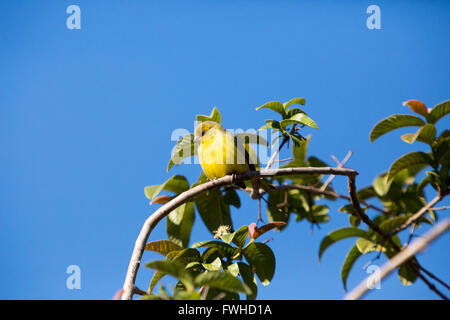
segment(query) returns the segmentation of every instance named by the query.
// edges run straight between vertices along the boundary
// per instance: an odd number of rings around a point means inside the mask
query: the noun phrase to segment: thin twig
[[[449,290],[450,290],[450,286],[442,280],[440,279],[432,273],[423,267],[417,262],[415,262],[415,263],[419,269],[429,276],[431,278],[435,280],[445,287]]]
[[[436,207],[432,208],[433,211],[437,211],[448,210],[450,209],[450,206],[444,206],[440,207]]]
[[[401,265],[406,262],[417,253],[423,250],[424,248],[438,237],[450,229],[450,219],[446,219],[437,225],[423,236],[425,237],[416,240],[388,261],[381,267],[380,272],[374,273],[365,279],[354,289],[343,298],[346,300],[355,300],[361,298],[369,289],[368,284],[381,280]],[[441,298],[446,298],[444,294]]]
[[[291,161],[294,159],[292,158],[285,158],[287,159],[274,160],[274,162],[280,162],[278,163],[284,162]]]
[[[283,146],[289,141],[289,138],[285,136],[284,135],[282,142],[276,151],[273,153],[266,166],[265,169],[270,169],[272,165],[275,160],[275,159],[278,155]]]
[[[412,224],[416,222],[429,210],[440,201],[442,200],[442,196],[439,194],[434,198],[417,212],[412,216],[404,223],[399,227],[390,232],[389,235],[392,236],[403,230],[407,228]]]
[[[276,185],[275,190],[281,189],[285,189],[287,190],[291,189],[295,189],[312,193],[316,194],[329,196],[335,198],[339,198],[351,201],[351,197],[346,195],[339,194],[335,192],[327,190],[322,190],[311,186],[307,186],[294,184],[292,185],[285,185],[277,186]],[[365,201],[359,201],[367,207],[375,210],[386,215],[387,211],[381,208],[375,206]],[[262,194],[266,191],[262,190],[261,192]]]
[[[133,289],[133,292],[136,294],[142,295],[143,296],[148,294],[148,292],[139,288],[135,286]]]
[[[336,162],[338,168],[342,168],[350,158],[352,155],[352,151],[349,151],[342,161],[340,162],[333,154],[332,157]],[[335,175],[330,175],[326,181],[324,183],[320,189],[322,191],[326,190],[327,187],[331,182],[334,179]]]

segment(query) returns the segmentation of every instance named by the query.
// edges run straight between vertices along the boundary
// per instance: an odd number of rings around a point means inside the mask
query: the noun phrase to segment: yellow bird
[[[198,149],[198,155],[201,166],[206,176],[210,179],[220,178],[226,175],[236,173],[241,173],[249,171],[255,171],[258,163],[256,154],[249,144],[246,144],[224,128],[221,124],[211,121],[206,121],[201,123],[196,127],[194,132],[195,142],[199,142]],[[242,182],[236,184],[242,188],[245,188],[245,184]],[[260,186],[264,187],[266,184],[264,183]],[[251,185],[255,185],[254,180]]]

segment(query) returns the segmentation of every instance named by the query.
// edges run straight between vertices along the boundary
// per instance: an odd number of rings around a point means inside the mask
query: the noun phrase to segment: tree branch
[[[367,292],[369,288],[368,284],[381,280],[401,265],[406,262],[417,253],[423,250],[424,248],[438,237],[450,229],[450,219],[446,219],[437,225],[422,237],[416,240],[407,247],[401,251],[391,259],[386,262],[381,268],[380,273],[374,273],[365,279],[356,287],[343,298],[346,300],[355,300],[360,298]],[[444,295],[443,298],[447,298]]]
[[[282,142],[276,151],[273,153],[266,166],[265,169],[270,169],[270,168],[275,160],[275,159],[284,145],[288,142],[289,138],[288,138],[285,136],[284,135]]]
[[[399,227],[395,229],[391,232],[388,234],[392,236],[403,230],[407,228],[412,224],[414,223],[419,219],[429,210],[440,201],[442,200],[442,196],[439,194],[434,198],[406,221],[406,222]]]
[[[339,194],[333,191],[326,190],[322,190],[311,186],[307,186],[294,184],[292,185],[285,185],[277,186],[276,185],[275,190],[280,189],[287,189],[285,190],[296,189],[302,191],[310,192],[310,193],[329,196],[335,198],[339,198],[351,201],[351,197],[346,195]],[[361,201],[361,203],[365,205],[367,207],[375,210],[383,214],[385,214],[388,212],[386,210],[382,209],[371,204],[365,201]],[[261,193],[262,194],[267,191],[262,190]]]
[[[338,168],[342,168],[350,158],[352,155],[352,151],[349,151],[341,163],[333,154],[332,157],[336,162]],[[326,190],[327,187],[331,182],[334,179],[335,175],[330,175],[323,185],[322,185],[320,190],[322,191]]]
[[[267,177],[312,174],[330,174],[346,176],[354,179],[358,173],[354,169],[323,167],[295,167],[293,168],[271,169],[266,169],[259,171],[253,171],[232,175],[228,175],[218,179],[213,180],[197,186],[182,193],[154,212],[145,222],[136,241],[130,261],[123,288],[124,292],[122,296],[122,300],[128,300],[132,299],[135,287],[135,281],[147,240],[150,234],[157,224],[172,211],[183,204],[191,200],[196,196],[206,191],[234,184],[238,182],[249,180],[258,177]]]

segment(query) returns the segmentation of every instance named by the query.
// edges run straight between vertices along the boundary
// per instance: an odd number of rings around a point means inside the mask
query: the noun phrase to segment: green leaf
[[[426,125],[419,129],[417,138],[418,141],[424,142],[430,145],[435,141],[436,137],[436,129],[434,125],[432,124],[426,124]]]
[[[323,254],[328,247],[333,244],[343,239],[354,237],[360,237],[365,238],[370,240],[370,236],[368,232],[357,228],[347,227],[338,229],[328,234],[322,241],[320,245],[319,252],[319,263]]]
[[[257,284],[256,279],[253,272],[250,267],[250,266],[243,262],[237,262],[239,268],[239,272],[245,284],[250,288],[252,292],[251,294],[247,294],[247,298],[248,300],[252,300],[256,299],[257,293]]]
[[[426,143],[430,145],[435,141],[436,137],[436,129],[434,125],[432,124],[427,124],[422,127],[414,134],[406,134],[401,136],[401,139],[406,142],[411,144],[417,140],[418,141]]]
[[[428,165],[426,164],[418,164],[420,165],[416,165],[408,167],[408,168],[401,171],[396,175],[393,181],[397,182],[402,188],[405,183],[409,185],[414,183],[415,178],[419,172],[420,172]]]
[[[357,245],[353,246],[349,252],[348,252],[343,265],[341,269],[341,276],[345,290],[347,290],[347,282],[348,276],[354,264],[358,258],[362,255],[360,251],[358,250]]]
[[[299,137],[298,136],[293,134],[288,133],[286,134],[290,137],[293,142],[295,146],[300,146],[303,141],[303,139]]]
[[[179,245],[185,248],[188,246],[191,234],[191,232],[195,219],[195,211],[193,202],[187,202],[177,208],[168,215],[166,220],[167,220],[166,230],[168,235],[170,239]]]
[[[270,101],[261,106],[255,109],[257,110],[264,109],[264,108],[272,110],[278,113],[283,116],[284,119],[286,116],[286,112],[284,107],[282,103],[278,101]]]
[[[291,108],[286,111],[286,118],[290,118],[296,114],[299,113],[301,113],[308,114],[302,110],[298,108]]]
[[[284,103],[283,105],[285,109],[288,109],[290,106],[294,104],[305,105],[306,101],[305,98],[294,98],[290,100],[289,101]]]
[[[413,214],[404,214],[406,215],[402,215],[384,220],[384,221],[379,224],[380,229],[386,232],[390,232],[394,230],[404,224],[412,215]]]
[[[356,228],[357,227],[360,225],[361,221],[361,219],[353,215],[350,215],[349,218],[349,222],[351,226]]]
[[[356,213],[356,211],[353,206],[354,205],[348,204],[346,205],[345,205],[339,208],[338,211],[341,212],[353,215],[357,214]]]
[[[172,255],[172,253],[168,254],[166,259],[173,261],[175,261],[185,265],[192,262],[200,262],[201,260],[201,256],[198,250],[191,248],[188,248],[175,252],[175,255]]]
[[[234,237],[233,235],[232,242],[236,245],[242,248],[245,244],[246,240],[248,236],[248,226],[246,225],[244,226],[243,226],[234,232]]]
[[[148,199],[152,200],[163,190],[174,192],[175,194],[179,194],[189,189],[189,183],[185,177],[181,175],[174,175],[161,185],[154,185],[145,187],[144,190],[145,194]]]
[[[383,173],[378,176],[377,176],[373,182],[373,186],[374,190],[378,196],[383,197],[387,194],[391,185],[392,181],[393,180],[387,180],[387,173]]]
[[[226,243],[219,241],[207,240],[209,241],[203,241],[195,243],[191,245],[191,248],[197,248],[202,247],[215,248],[220,252],[221,256],[225,256],[230,258],[235,256],[235,255],[239,253],[238,249]]]
[[[435,153],[436,161],[443,164],[448,164],[450,160],[450,136],[443,138],[439,138]]]
[[[244,226],[232,233],[227,233],[220,235],[220,237],[225,243],[229,244],[232,242],[236,244],[240,247],[244,247],[243,246],[248,235],[248,226]]]
[[[371,186],[360,189],[357,193],[358,197],[361,200],[366,200],[377,196],[377,194],[372,186]]]
[[[159,241],[155,241],[147,243],[145,247],[145,250],[152,251],[159,253],[165,256],[170,252],[175,251],[182,250],[183,248],[174,242],[169,240],[157,240]]]
[[[281,130],[280,123],[278,121],[274,120],[265,120],[266,124],[257,130],[258,131],[265,129]]]
[[[405,134],[401,136],[401,139],[405,142],[410,144],[414,143],[417,137],[417,133],[407,133],[409,134]]]
[[[302,140],[299,146],[293,145],[292,148],[292,153],[295,160],[301,162],[299,163],[305,164],[306,162],[306,157],[309,143],[311,139],[311,135],[308,135],[305,140]]]
[[[233,233],[223,233],[219,236],[225,243],[229,244],[231,241],[234,235]]]
[[[386,118],[377,123],[372,129],[370,135],[370,141],[372,142],[381,136],[389,132],[398,128],[412,126],[421,126],[426,125],[424,121],[418,117],[410,115],[396,114],[398,115],[393,115]]]
[[[211,271],[219,271],[222,267],[222,262],[220,258],[218,257],[211,263],[202,263],[203,266],[206,270]]]
[[[383,248],[376,243],[372,241],[368,240],[364,238],[359,238],[356,243],[356,246],[361,254],[364,254],[375,251],[379,251],[383,249]]]
[[[221,115],[217,108],[215,106],[209,116],[203,115],[198,115],[196,116],[196,120],[197,122],[212,121],[219,123],[221,123]]]
[[[428,122],[433,124],[446,115],[450,113],[450,100],[447,100],[433,107],[429,114],[427,118]]]
[[[171,157],[167,169],[168,172],[174,165],[180,165],[185,158],[192,157],[197,155],[197,149],[194,142],[194,134],[187,134],[180,139],[172,150]]]
[[[210,119],[213,121],[218,122],[216,123],[221,123],[221,115],[217,108],[215,107],[214,107],[210,115]]]
[[[409,286],[413,284],[416,280],[418,276],[416,272],[407,264],[403,263],[398,270],[398,275],[402,284],[405,286]]]
[[[262,243],[258,243],[252,242],[245,248],[243,252],[244,256],[251,266],[252,265],[255,269],[256,273],[261,282],[265,286],[267,286],[273,278],[275,270],[275,257],[271,249],[266,245]]]
[[[235,277],[237,277],[239,274],[239,267],[237,262],[230,264],[227,268],[226,270],[232,275]]]
[[[281,128],[284,129],[288,126],[292,124],[296,124],[305,125],[313,128],[318,129],[318,127],[316,123],[304,113],[297,113],[288,119],[282,120],[280,123]]]
[[[195,282],[196,286],[200,287],[207,286],[214,288],[216,288],[230,292],[242,292],[248,294],[252,293],[250,289],[245,285],[237,278],[226,272],[211,271],[209,272],[205,272],[199,275],[195,278]]]
[[[153,276],[151,282],[149,286],[148,291],[150,294],[153,293],[153,290],[156,285],[166,274],[165,272],[157,271],[156,271]]]
[[[308,156],[308,164],[309,162],[310,166],[317,167],[328,167],[329,165],[325,162],[321,160],[314,156],[310,156],[309,158]]]
[[[192,279],[188,273],[186,273],[183,265],[179,263],[171,261],[154,261],[147,264],[146,263],[146,267],[148,267],[172,276],[173,276],[182,282],[187,289],[192,289],[194,288],[193,284]]]
[[[189,262],[187,265],[186,263],[185,270],[199,270],[203,269],[202,263],[198,262],[199,261],[194,261],[193,262]]]
[[[175,291],[174,294],[173,299],[176,300],[200,300],[201,298],[200,294],[198,291],[192,290],[191,291],[179,290],[180,291]]]
[[[394,162],[391,166],[389,170],[388,176],[388,180],[393,179],[399,172],[412,166],[423,164],[432,165],[433,162],[431,158],[428,154],[421,152],[413,152],[402,156]]]
[[[308,220],[310,220],[310,222],[317,223],[324,223],[329,221],[328,211],[329,211],[328,207],[325,205],[320,205],[322,204],[318,205],[313,205],[312,208],[312,218]]]
[[[288,223],[289,217],[289,199],[288,192],[284,190],[279,190],[270,192],[268,197],[268,201],[271,205],[267,207],[267,213],[269,222],[280,221]],[[286,205],[280,207],[284,202]],[[281,231],[286,225],[280,228]],[[288,200],[286,204],[284,200]]]
[[[218,229],[219,226],[224,225],[230,226],[232,229],[232,222],[230,214],[230,209],[228,204],[224,201],[222,193],[220,190],[211,190],[206,192],[199,196],[195,197],[195,204],[200,215],[204,223],[208,229],[212,232]]]
[[[223,197],[223,200],[226,204],[231,205],[232,205],[237,208],[240,208],[241,204],[239,196],[235,189],[228,189]]]

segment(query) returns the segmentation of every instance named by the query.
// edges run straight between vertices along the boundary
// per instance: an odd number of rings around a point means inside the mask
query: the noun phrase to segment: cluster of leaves
[[[234,232],[219,233],[220,241],[206,241],[196,243],[188,247],[196,210],[207,227],[212,233],[225,224],[234,230],[230,214],[230,205],[240,209],[241,199],[234,188],[217,189],[205,192],[171,212],[167,219],[167,232],[169,239],[148,243],[146,249],[158,252],[166,256],[165,260],[152,262],[147,266],[157,270],[151,282],[147,298],[187,299],[212,298],[239,299],[239,293],[245,293],[249,299],[255,299],[257,292],[255,274],[265,286],[272,279],[275,268],[274,254],[266,244],[253,242],[259,235],[272,228],[285,229],[292,214],[296,221],[308,221],[313,226],[329,221],[329,206],[318,202],[324,199],[336,201],[331,184],[324,186],[323,176],[318,174],[271,178],[270,182],[276,187],[268,196],[267,216],[269,224],[258,229],[253,225],[243,227]],[[416,133],[406,134],[401,137],[406,143],[422,142],[429,146],[430,152],[411,152],[397,159],[388,170],[375,178],[372,185],[358,190],[358,197],[366,206],[363,210],[369,210],[368,201],[376,200],[384,206],[373,220],[384,232],[393,232],[427,203],[424,188],[429,185],[442,195],[449,193],[450,130],[445,130],[438,136],[435,123],[450,112],[450,100],[429,109],[417,101],[412,100],[405,103],[423,118],[411,115],[393,115],[377,123],[370,133],[371,142],[397,128],[414,126],[419,127]],[[273,110],[280,116],[280,120],[268,120],[260,129],[269,129],[279,133],[280,146],[292,144],[292,160],[282,167],[328,167],[329,165],[316,157],[307,155],[310,136],[304,138],[299,131],[305,126],[318,129],[316,124],[303,110],[293,105],[305,105],[305,98],[295,98],[285,103],[271,101],[257,108]],[[377,252],[391,258],[396,252],[388,243],[384,243],[377,233],[362,225],[351,204],[340,207],[339,211],[348,214],[350,226],[333,231],[322,240],[319,250],[319,260],[328,247],[341,240],[353,237],[357,240],[345,258],[341,273],[343,283],[345,288],[350,271],[358,258],[371,252]],[[191,186],[184,176],[174,175],[163,184],[146,187],[145,193],[152,203],[166,203],[183,192],[207,181],[203,174]],[[191,133],[181,138],[174,148],[167,169],[180,164],[188,157],[195,156],[197,147]],[[174,276],[179,281],[170,295],[163,286],[158,295],[152,293],[156,284],[166,274]],[[398,271],[401,282],[406,285],[412,284],[418,275],[405,263]],[[214,121],[221,123],[221,113],[215,107],[209,115],[198,115],[196,121]],[[424,223],[433,224],[437,218],[436,212],[429,210],[427,214],[414,223],[417,227]],[[267,141],[255,134],[250,141],[266,145]],[[328,191],[325,195],[310,191],[308,187]],[[400,238],[396,235],[391,238],[397,246],[402,247]],[[426,169],[426,177],[417,182],[418,174]],[[251,241],[245,245],[248,232]],[[172,194],[160,195],[163,190]]]
[[[283,137],[284,141],[288,141],[291,140],[295,145],[299,146],[304,138],[298,131],[299,127],[307,126],[318,129],[317,124],[309,117],[305,111],[297,107],[291,107],[294,105],[305,105],[306,101],[304,98],[294,98],[284,103],[277,101],[270,101],[259,107],[255,110],[266,109],[270,109],[281,115],[282,119],[279,121],[271,119],[264,121],[267,123],[258,130],[270,129],[281,134],[277,137],[279,138]],[[276,140],[271,142],[276,143]]]
[[[293,188],[283,188],[284,185],[293,186],[297,185],[304,186],[312,186],[320,189],[323,185],[323,175],[303,175],[273,178],[271,182],[279,187],[276,190],[271,192],[268,197],[267,215],[269,222],[278,221],[282,221],[288,223],[291,215],[294,215],[296,222],[306,220],[312,224],[312,226],[321,224],[329,221],[329,210],[328,205],[316,203],[324,197],[330,200],[336,200],[336,198]],[[288,163],[282,166],[283,168],[294,167],[326,167],[330,166],[324,161],[314,156],[307,156],[308,146],[312,136],[303,137],[299,132],[305,126],[318,129],[317,124],[309,117],[305,111],[292,105],[305,105],[305,98],[295,98],[283,103],[276,101],[271,101],[257,108],[256,110],[265,109],[269,109],[276,112],[282,118],[278,121],[273,119],[265,120],[266,124],[258,130],[269,129],[279,133],[278,139],[280,139],[289,145],[292,141],[292,160]],[[324,190],[334,192],[332,186],[327,186]],[[280,228],[279,229],[285,228],[287,224]]]
[[[415,213],[425,206],[427,202],[425,197],[424,188],[429,184],[442,195],[447,194],[449,189],[450,131],[445,129],[439,136],[435,126],[436,122],[450,112],[450,101],[443,102],[428,110],[422,102],[411,100],[405,103],[415,112],[423,116],[425,120],[416,116],[404,114],[393,115],[377,123],[370,133],[370,140],[374,141],[381,136],[395,129],[410,126],[419,126],[418,132],[404,135],[400,138],[410,144],[416,141],[422,142],[429,146],[430,152],[412,152],[402,156],[393,162],[388,171],[381,174],[374,179],[373,184],[358,191],[359,200],[377,199],[384,207],[384,212],[373,219],[384,232],[392,232],[405,223]],[[387,243],[383,243],[379,235],[371,230],[368,231],[358,228],[360,222],[351,205],[345,205],[338,210],[349,214],[351,227],[341,228],[330,233],[322,240],[319,251],[319,259],[327,248],[332,244],[343,239],[354,237],[358,238],[354,246],[349,250],[341,270],[342,280],[345,288],[349,273],[357,259],[364,254],[376,251],[385,254],[389,259],[395,254],[395,250]],[[397,271],[402,284],[409,285],[416,281],[417,275],[408,265],[404,264]],[[423,223],[432,224],[437,220],[436,211],[428,210],[427,215],[422,216],[414,225],[418,227]],[[428,169],[424,178],[420,182],[416,181],[418,173],[425,169]],[[392,238],[398,247],[402,245],[397,235]]]
[[[249,230],[249,226],[244,226],[233,232],[229,232],[228,228],[222,227],[216,234],[216,238],[221,240],[210,240],[193,243],[190,248],[183,248],[171,240],[163,240],[147,243],[145,249],[159,253],[165,256],[165,260],[153,261],[145,266],[156,270],[152,279],[148,290],[149,294],[142,298],[147,299],[187,299],[191,300],[208,299],[240,299],[239,293],[245,294],[248,299],[255,299],[257,295],[257,277],[263,285],[268,285],[274,276],[275,268],[275,257],[271,249],[266,244],[254,241],[261,235],[276,226],[274,225],[267,225],[263,227]],[[166,274],[174,277],[178,280],[170,295],[164,286],[160,287],[159,293],[152,293],[156,285]],[[247,244],[247,238],[251,239]]]

